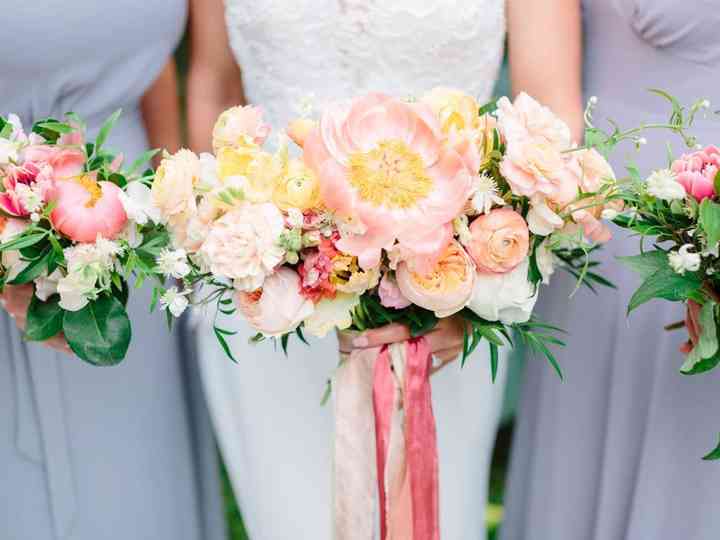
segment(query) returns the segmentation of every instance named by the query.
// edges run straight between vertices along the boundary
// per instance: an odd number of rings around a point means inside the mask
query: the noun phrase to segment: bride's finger
[[[353,339],[352,344],[354,348],[367,348],[378,347],[387,344],[406,341],[411,338],[410,329],[406,326],[398,323],[394,323],[383,327],[367,331]]]

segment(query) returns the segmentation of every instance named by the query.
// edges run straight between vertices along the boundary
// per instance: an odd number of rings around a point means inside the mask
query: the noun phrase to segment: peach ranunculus
[[[673,162],[671,169],[676,175],[676,179],[685,189],[686,193],[693,196],[698,202],[706,198],[715,196],[714,180],[720,168],[720,149],[714,146],[709,146],[701,150],[685,155]]]
[[[471,239],[467,245],[468,251],[481,272],[490,273],[505,273],[512,270],[527,257],[529,249],[529,233],[527,225],[524,219],[521,215],[510,208],[497,208],[486,214],[482,215],[473,221],[470,226]]]
[[[54,228],[71,240],[78,242],[94,242],[98,236],[108,240],[113,240],[123,231],[128,219],[121,199],[122,189],[112,182],[97,182],[90,172],[71,180],[57,181],[49,192],[49,200],[56,204],[50,216]]]
[[[578,179],[578,184],[584,192],[596,192],[606,183],[615,181],[615,175],[613,169],[605,158],[596,149],[593,148],[589,149],[583,149],[572,153],[571,168],[576,168],[576,172]]]
[[[269,203],[256,204],[246,203],[227,213],[212,224],[208,234],[200,250],[201,255],[213,274],[234,280],[235,288],[242,291],[253,291],[261,287],[267,276],[271,275],[282,261],[285,251],[277,244],[284,229],[284,219],[278,208]]]
[[[471,174],[460,155],[452,149],[444,147],[438,119],[427,105],[420,103],[409,104],[382,94],[373,93],[349,102],[337,103],[325,109],[318,128],[308,135],[304,148],[305,163],[318,175],[322,200],[326,207],[342,217],[355,216],[362,225],[363,231],[344,235],[337,244],[340,250],[358,257],[362,268],[378,266],[382,249],[391,247],[395,240],[418,253],[432,252],[439,229],[461,212],[467,200],[471,186]]]
[[[213,148],[217,152],[224,147],[240,147],[249,144],[262,145],[270,133],[271,128],[263,119],[263,111],[261,107],[247,106],[237,106],[224,111],[217,120],[213,130]]]
[[[238,291],[235,297],[236,304],[240,312],[254,329],[267,336],[277,337],[293,331],[314,312],[313,302],[300,294],[300,278],[294,270],[283,266],[265,279],[262,288],[250,292]]]
[[[195,188],[199,181],[201,172],[201,166],[199,157],[191,151],[186,149],[181,149],[176,154],[166,156],[157,170],[152,187],[152,202],[159,210],[163,219],[168,220],[173,217],[181,215],[189,217],[197,211],[197,204]]]
[[[556,189],[555,179],[565,166],[565,157],[562,152],[571,147],[571,136],[569,127],[546,107],[541,105],[525,93],[521,93],[512,104],[505,96],[498,101],[498,128],[506,143],[506,153],[500,165],[500,172],[507,180],[514,194],[529,197],[539,193],[551,197]]]
[[[446,248],[444,255],[438,260],[434,269],[428,273],[417,273],[408,262],[399,263],[396,273],[397,284],[403,296],[409,301],[423,308],[434,311],[438,317],[447,317],[462,310],[467,304],[471,297],[475,281],[476,273],[474,266],[468,254],[458,242],[454,241]]]

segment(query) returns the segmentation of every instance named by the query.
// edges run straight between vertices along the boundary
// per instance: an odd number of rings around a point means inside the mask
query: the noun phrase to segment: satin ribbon
[[[430,387],[431,353],[425,338],[381,348],[360,350],[344,356],[335,378],[334,383],[336,424],[335,457],[335,540],[372,540],[375,520],[374,496],[377,492],[380,511],[380,536],[382,540],[439,540],[437,442]],[[377,490],[369,484],[377,481]]]

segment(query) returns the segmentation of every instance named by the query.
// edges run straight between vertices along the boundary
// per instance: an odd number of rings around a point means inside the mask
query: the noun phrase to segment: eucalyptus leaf
[[[47,232],[37,232],[39,233],[22,234],[0,245],[0,252],[5,251],[12,250],[16,251],[28,247],[32,246],[43,240],[47,236]]]
[[[64,316],[63,323],[63,330],[69,345],[75,354],[82,359],[94,365],[101,366],[109,366],[118,364],[125,358],[131,339],[131,325],[125,308],[118,299],[110,295],[103,295],[77,312],[67,311]]]

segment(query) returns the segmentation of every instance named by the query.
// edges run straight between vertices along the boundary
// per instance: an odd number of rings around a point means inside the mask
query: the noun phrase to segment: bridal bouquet
[[[106,150],[103,146],[119,114],[119,110],[103,126],[94,142],[85,141],[83,121],[76,115],[68,114],[65,122],[52,119],[38,121],[27,134],[16,115],[0,118],[0,290],[6,286],[33,286],[34,294],[27,313],[25,336],[28,340],[43,341],[62,333],[75,354],[85,361],[97,365],[113,365],[124,359],[131,338],[131,325],[125,309],[129,291],[128,280],[134,274],[138,286],[149,276],[158,277],[156,258],[169,239],[163,228],[153,223],[161,221],[149,202],[152,171],[138,172],[144,163],[152,158],[153,152],[144,154],[127,170],[121,170],[123,158]]]
[[[635,256],[621,257],[621,261],[642,276],[643,282],[630,300],[628,313],[649,301],[657,298],[687,304],[687,317],[685,322],[669,325],[667,329],[688,327],[689,339],[681,348],[686,357],[680,369],[682,374],[691,375],[704,373],[717,367],[720,362],[720,349],[718,339],[718,325],[720,313],[720,170],[720,147],[698,145],[696,139],[687,133],[697,114],[709,106],[705,100],[698,101],[689,107],[683,107],[675,98],[661,91],[655,91],[670,101],[673,111],[668,123],[649,127],[668,129],[680,135],[691,152],[669,158],[669,167],[657,169],[644,180],[635,166],[629,166],[630,177],[619,192],[628,212],[615,218],[617,224],[634,232],[642,238],[653,238],[653,247],[645,249],[641,244],[641,253]],[[720,446],[704,458],[720,460]],[[625,136],[617,132],[615,138]]]
[[[349,531],[370,522],[372,482],[378,481],[383,532],[415,530],[414,538],[435,538],[437,533],[437,457],[428,378],[432,364],[425,335],[443,318],[457,315],[467,323],[463,362],[484,339],[489,346],[492,376],[497,372],[498,348],[510,341],[511,328],[558,368],[548,345],[563,343],[549,333],[554,327],[530,319],[542,281],[547,283],[557,264],[591,285],[608,283],[590,270],[588,255],[595,243],[610,239],[602,216],[615,217],[617,201],[604,204],[616,181],[606,159],[594,149],[577,149],[572,143],[569,127],[526,94],[481,109],[471,96],[441,87],[416,100],[402,100],[378,93],[328,105],[317,120],[302,117],[290,123],[286,132],[297,148],[284,137],[275,153],[262,148],[270,131],[257,107],[236,107],[222,114],[214,129],[214,155],[182,151],[164,158],[152,189],[154,203],[170,233],[175,250],[167,257],[176,261],[169,274],[183,279],[183,290],[174,293],[185,300],[192,291],[201,294],[200,302],[216,304],[218,314],[232,315],[237,311],[259,333],[256,339],[279,338],[285,349],[290,334],[323,336],[332,331],[362,331],[395,322],[408,325],[412,338],[406,343],[344,354],[333,382],[337,426],[335,524],[337,537],[346,538]],[[348,456],[363,455],[362,474],[348,471]],[[215,333],[228,355],[233,355],[224,337],[230,333],[216,324]],[[404,414],[404,437],[396,434],[398,414]],[[401,481],[408,473],[413,485]],[[372,458],[377,450],[377,471]]]

